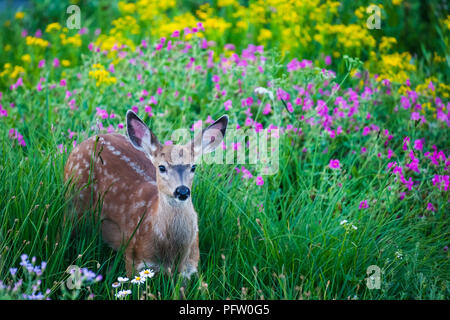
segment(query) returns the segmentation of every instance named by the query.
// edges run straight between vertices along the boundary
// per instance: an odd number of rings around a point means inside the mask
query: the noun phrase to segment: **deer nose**
[[[181,186],[177,187],[174,193],[174,196],[180,200],[184,201],[185,200],[189,197],[190,193],[190,192],[189,188],[183,185],[184,186]]]

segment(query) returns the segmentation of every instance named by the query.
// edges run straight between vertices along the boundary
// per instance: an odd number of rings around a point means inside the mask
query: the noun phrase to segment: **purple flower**
[[[329,167],[332,169],[340,169],[340,161],[336,159],[331,159],[329,163]]]
[[[224,102],[224,106],[226,111],[229,111],[232,106],[232,100],[228,99],[230,100],[228,100]]]
[[[256,179],[256,185],[260,186],[264,185],[264,181],[262,177],[261,176],[257,176]]]
[[[364,201],[361,201],[359,205],[359,209],[365,209],[369,207],[368,202],[367,200],[362,200]]]

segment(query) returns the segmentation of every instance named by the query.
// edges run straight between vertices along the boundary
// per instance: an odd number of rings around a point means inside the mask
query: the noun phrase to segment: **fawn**
[[[201,154],[212,152],[223,140],[229,119],[225,114],[185,145],[162,145],[154,134],[136,114],[130,110],[126,114],[127,136],[115,133],[92,136],[77,146],[71,153],[65,166],[64,175],[65,181],[70,179],[80,190],[75,199],[75,204],[79,214],[92,200],[96,203],[102,196],[103,202],[100,215],[103,240],[117,251],[122,245],[126,246],[124,253],[127,274],[131,276],[133,272],[148,268],[158,271],[163,267],[167,271],[177,266],[183,276],[188,278],[197,271],[199,258],[197,214],[193,206],[190,195],[196,164]]]

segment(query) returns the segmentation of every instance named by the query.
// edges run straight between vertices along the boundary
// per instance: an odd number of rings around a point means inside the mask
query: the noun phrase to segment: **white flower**
[[[118,281],[121,283],[127,282],[129,279],[125,277],[118,277]]]
[[[349,221],[347,220],[345,220],[345,219],[341,221],[340,224],[341,225],[345,224]]]
[[[403,258],[403,254],[399,251],[397,251],[396,250],[395,255],[397,259],[402,259]]]
[[[145,282],[146,278],[144,277],[136,276],[135,278],[131,280],[131,283],[140,285],[141,284]]]
[[[112,285],[113,288],[116,288],[120,286],[120,283],[118,282],[114,282]]]
[[[352,224],[352,226],[351,227],[355,230],[357,230],[357,226],[356,226]]]
[[[115,296],[118,298],[122,298],[131,294],[132,293],[131,290],[122,290],[118,292],[117,292]]]
[[[145,278],[143,279],[148,278],[152,278],[155,274],[153,270],[149,269],[146,269],[140,272],[140,277]]]
[[[274,97],[272,92],[265,88],[261,87],[257,87],[257,89],[256,87],[254,91],[256,95],[257,94],[262,95],[264,94],[267,94],[272,101],[274,100]]]

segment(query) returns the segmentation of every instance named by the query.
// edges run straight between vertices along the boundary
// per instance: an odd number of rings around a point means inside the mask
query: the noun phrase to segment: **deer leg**
[[[199,243],[198,232],[192,244],[188,253],[188,256],[184,264],[181,272],[182,276],[189,279],[190,278],[192,274],[196,273],[198,269],[199,254],[199,250],[198,243]]]

